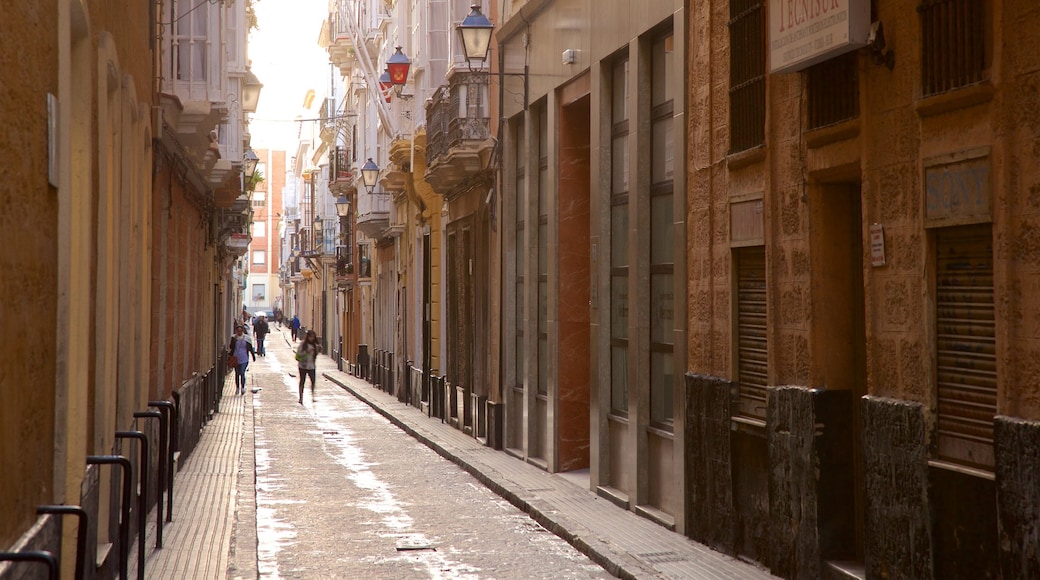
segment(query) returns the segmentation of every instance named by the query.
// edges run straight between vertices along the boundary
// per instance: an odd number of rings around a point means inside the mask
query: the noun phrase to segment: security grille
[[[808,129],[816,129],[855,118],[859,113],[859,105],[857,53],[851,52],[841,56],[824,61],[807,69],[808,101]]]
[[[738,249],[736,253],[737,291],[738,415],[764,420],[766,412],[768,343],[767,338],[767,299],[765,269],[765,252],[763,246]]]
[[[938,230],[936,236],[936,323],[938,431],[937,435],[938,455],[943,459],[985,468],[993,468],[993,419],[996,412],[996,368],[992,241],[991,227],[987,224]]]
[[[984,0],[922,0],[918,8],[922,29],[922,83],[924,95],[936,94],[982,81],[986,64],[985,5]]]
[[[764,19],[765,12],[762,0],[731,0],[729,26],[730,40],[730,152],[735,153],[764,144],[765,106],[765,49],[766,45]]]

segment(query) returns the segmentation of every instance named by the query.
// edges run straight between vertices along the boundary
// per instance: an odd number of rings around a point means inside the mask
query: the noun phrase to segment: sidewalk
[[[377,389],[365,381],[338,370],[326,355],[318,359],[318,373],[353,395],[424,444],[463,468],[484,484],[616,576],[626,578],[756,579],[773,577],[767,571],[705,547],[633,513],[617,507],[563,476],[550,473],[493,449]],[[235,395],[230,376],[225,383],[220,412],[205,427],[198,446],[176,475],[174,487],[174,522],[164,525],[164,548],[155,550],[155,509],[149,515],[147,543],[146,576],[151,579],[220,579],[257,578],[255,478],[253,440],[253,393]],[[273,328],[268,340],[284,340],[292,347],[288,328]],[[130,551],[130,578],[137,578],[137,542]]]

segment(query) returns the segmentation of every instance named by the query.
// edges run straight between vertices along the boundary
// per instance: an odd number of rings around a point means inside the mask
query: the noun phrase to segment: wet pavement
[[[268,355],[249,364],[247,394],[235,395],[231,377],[226,381],[220,412],[205,426],[198,446],[176,475],[174,522],[165,526],[165,548],[154,550],[154,509],[148,527],[146,578],[441,578],[524,579],[533,578],[651,578],[772,578],[765,570],[716,552],[607,502],[564,476],[550,474],[485,445],[372,387],[367,382],[339,371],[327,356],[318,357],[317,387],[312,393],[309,382],[302,405],[297,400],[298,373],[287,330],[274,327],[267,341]],[[135,560],[129,576],[137,577]]]
[[[306,388],[303,405],[297,402],[298,374],[289,345],[275,332],[268,347],[268,355],[251,364],[246,376],[252,386],[262,389],[252,397],[255,459],[255,534],[257,578],[608,578],[609,573],[483,486],[469,474],[409,436],[372,409],[319,374],[316,389]],[[240,524],[234,545],[249,545],[251,533]],[[246,562],[242,563],[246,577],[254,577]]]

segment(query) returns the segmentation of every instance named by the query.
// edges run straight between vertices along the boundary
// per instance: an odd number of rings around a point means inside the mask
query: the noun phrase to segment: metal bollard
[[[37,507],[37,514],[49,514],[74,515],[78,516],[77,541],[77,548],[74,579],[81,580],[85,577],[84,566],[85,557],[87,546],[87,529],[89,522],[89,517],[86,511],[79,506],[51,505],[42,505]]]
[[[117,431],[115,434],[116,438],[131,438],[139,440],[141,464],[142,468],[140,472],[141,492],[138,497],[138,514],[139,529],[138,552],[138,580],[144,580],[144,575],[146,559],[146,550],[144,544],[146,537],[147,496],[148,482],[148,472],[146,468],[149,462],[148,441],[146,436],[141,431]]]
[[[162,487],[164,483],[165,475],[165,466],[164,455],[166,454],[168,441],[167,432],[167,428],[164,414],[158,411],[142,411],[133,413],[133,417],[144,419],[151,418],[158,419],[160,424],[159,431],[159,452],[160,456],[157,462],[157,480],[156,484],[157,498],[157,531],[155,548],[162,549],[163,525],[163,498]],[[144,491],[145,499],[147,494],[147,487]]]
[[[174,477],[174,461],[176,446],[179,445],[178,434],[178,412],[177,407],[173,402],[167,401],[149,401],[147,406],[159,408],[160,412],[164,412],[167,417],[167,424],[169,435],[167,450],[168,450],[166,475],[167,507],[166,522],[172,522]]]
[[[85,459],[87,464],[96,464],[101,465],[105,464],[122,466],[123,484],[122,502],[120,508],[121,512],[120,531],[120,578],[128,580],[129,523],[130,513],[131,490],[133,471],[131,462],[125,456],[111,455],[103,456],[89,456]]]
[[[57,580],[59,572],[57,561],[52,553],[45,551],[26,551],[22,552],[0,552],[0,561],[25,562],[40,562],[46,564],[49,570],[48,577],[52,580]]]

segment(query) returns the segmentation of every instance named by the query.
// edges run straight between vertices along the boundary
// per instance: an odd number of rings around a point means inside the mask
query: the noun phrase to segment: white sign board
[[[797,71],[847,52],[866,46],[870,30],[870,0],[768,0],[769,22],[769,45],[770,71],[776,73]]]
[[[882,225],[875,223],[870,226],[870,246],[872,262],[872,266],[879,267],[885,265],[885,254],[884,231]]]

